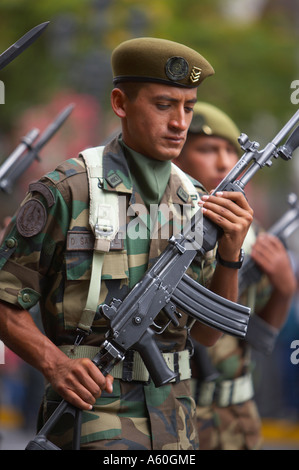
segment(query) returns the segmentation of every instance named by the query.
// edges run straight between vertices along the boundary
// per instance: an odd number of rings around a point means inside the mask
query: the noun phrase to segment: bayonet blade
[[[24,35],[15,43],[0,55],[0,70],[2,69],[12,61],[36,40],[42,33],[48,25],[49,21],[36,26],[29,31]]]

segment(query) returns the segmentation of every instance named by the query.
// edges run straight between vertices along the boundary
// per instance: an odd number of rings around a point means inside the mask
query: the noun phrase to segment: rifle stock
[[[73,449],[78,450],[80,446],[81,422],[82,412],[77,408],[73,406],[63,399],[37,435],[26,446],[25,450],[61,450],[60,448],[50,441],[47,437],[50,432],[62,417],[63,415],[68,414],[72,415],[74,417],[76,425],[74,426],[73,443]]]

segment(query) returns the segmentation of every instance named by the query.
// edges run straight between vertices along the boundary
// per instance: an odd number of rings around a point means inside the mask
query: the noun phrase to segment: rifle
[[[12,61],[36,40],[42,33],[48,25],[49,21],[36,26],[29,31],[5,51],[0,55],[0,70],[2,69]]]
[[[11,193],[13,184],[25,171],[32,163],[35,159],[39,160],[39,153],[43,146],[47,143],[63,124],[73,110],[74,105],[70,104],[65,108],[46,129],[34,147],[33,144],[41,132],[38,129],[34,128],[27,133],[21,140],[21,142],[18,146],[4,162],[0,167],[0,190],[6,193]]]
[[[153,326],[158,328],[160,335],[171,322],[177,327],[180,314],[176,311],[177,306],[194,319],[225,332],[244,338],[246,334],[249,319],[250,309],[221,297],[205,288],[189,277],[185,272],[199,251],[202,255],[214,248],[221,233],[219,227],[203,216],[199,221],[196,213],[191,219],[183,234],[171,237],[167,246],[143,277],[130,291],[123,300],[113,299],[110,305],[104,304],[98,306],[97,313],[109,321],[109,327],[99,351],[92,360],[105,377],[116,364],[123,360],[127,351],[131,349],[139,352],[156,387],[163,385],[176,378],[176,374],[168,368],[155,341]],[[277,147],[299,121],[299,109],[272,141],[262,151],[258,151],[258,143],[250,141],[245,134],[241,134],[238,141],[245,152],[239,161],[213,192],[222,191],[243,191],[244,186],[259,169],[271,165],[273,157],[289,160],[299,144],[299,125],[291,134],[283,146]],[[80,446],[80,411],[63,399],[52,415],[36,436],[27,446],[27,450],[59,449],[47,439],[47,435],[62,416],[68,413],[75,417],[76,426],[73,438],[73,447],[78,450]],[[164,328],[157,326],[154,320],[162,309],[169,320]],[[203,242],[200,246],[193,238],[196,231],[203,233]],[[250,163],[249,167],[242,176],[238,178]]]
[[[286,240],[299,226],[299,206],[297,194],[291,193],[288,196],[288,203],[290,208],[268,231],[268,233],[277,236],[286,246]],[[246,255],[243,265],[239,272],[239,295],[241,295],[249,286],[258,282],[261,278],[263,273],[258,266],[249,255]]]

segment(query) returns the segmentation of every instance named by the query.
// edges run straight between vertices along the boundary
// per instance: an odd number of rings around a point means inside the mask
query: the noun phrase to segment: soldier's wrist
[[[244,257],[244,251],[241,247],[241,249],[237,258],[237,260],[234,256],[234,259],[229,260],[224,258],[220,255],[219,251],[217,248],[216,256],[216,260],[218,264],[227,268],[234,269],[240,269],[243,263]]]

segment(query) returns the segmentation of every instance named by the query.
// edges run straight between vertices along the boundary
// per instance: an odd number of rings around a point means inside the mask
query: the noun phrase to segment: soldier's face
[[[174,162],[184,171],[203,184],[208,191],[215,189],[222,180],[238,161],[238,157],[236,149],[228,140],[219,137],[190,134],[179,158]]]
[[[188,129],[192,119],[193,109],[197,96],[197,92],[196,88],[189,89],[169,86],[161,84],[147,83],[140,89],[136,98],[131,100],[124,95],[122,123],[123,135],[124,142],[134,150],[142,154],[151,158],[164,161],[171,160],[179,155],[182,149],[186,139]]]

